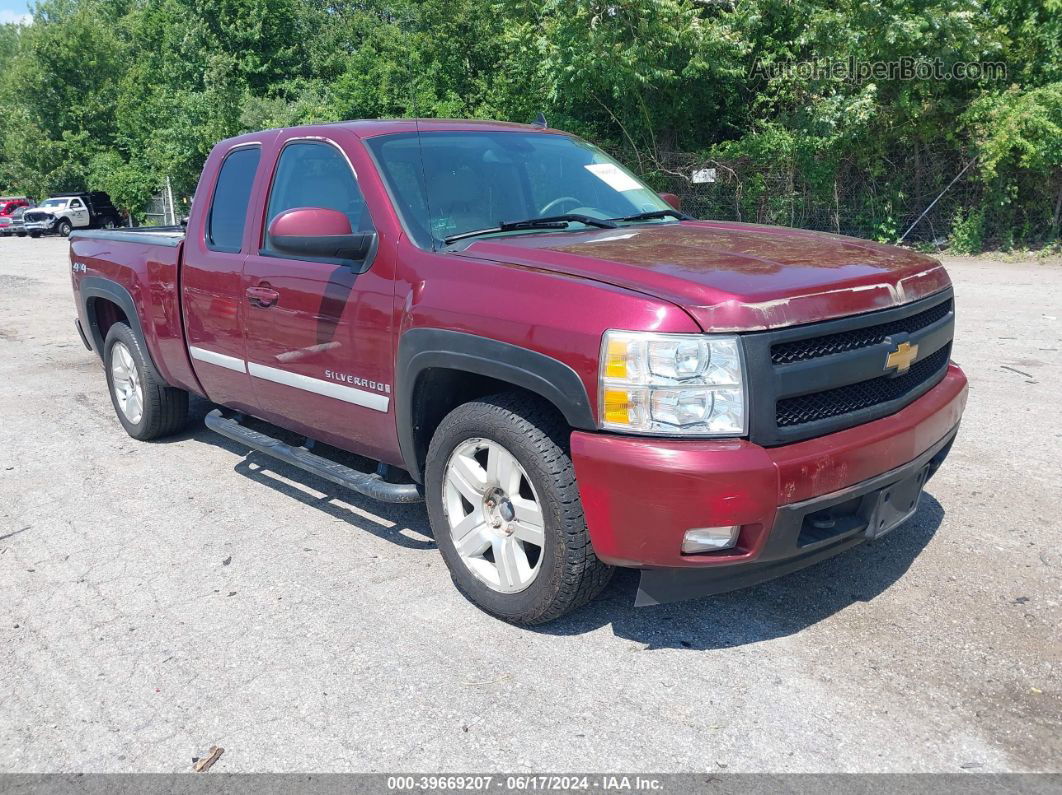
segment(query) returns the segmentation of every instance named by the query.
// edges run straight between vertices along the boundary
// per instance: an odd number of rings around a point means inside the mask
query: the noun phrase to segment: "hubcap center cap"
[[[515,519],[515,510],[504,491],[500,489],[494,489],[487,494],[484,500],[484,511],[488,524],[496,530],[500,530],[504,535],[511,535],[513,531],[508,525]]]

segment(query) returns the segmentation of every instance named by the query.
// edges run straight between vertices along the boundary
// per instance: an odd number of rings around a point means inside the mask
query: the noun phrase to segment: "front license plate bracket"
[[[915,474],[882,488],[878,491],[870,513],[866,533],[868,539],[880,538],[902,524],[917,511],[919,500],[931,469],[927,464]]]

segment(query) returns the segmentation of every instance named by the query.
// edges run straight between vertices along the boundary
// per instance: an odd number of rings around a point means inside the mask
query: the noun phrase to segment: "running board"
[[[205,425],[218,434],[331,482],[377,500],[393,503],[414,503],[424,501],[420,489],[416,484],[398,484],[387,482],[379,474],[362,472],[317,455],[304,448],[295,447],[266,434],[243,426],[235,419],[226,417],[216,408],[205,416]]]

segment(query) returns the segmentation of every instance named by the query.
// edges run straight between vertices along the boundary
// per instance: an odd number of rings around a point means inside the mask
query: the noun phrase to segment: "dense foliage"
[[[971,166],[915,231],[918,240],[955,236],[961,246],[1036,244],[1058,238],[1062,207],[1062,0],[288,0],[39,0],[28,27],[0,26],[0,190],[41,196],[57,190],[89,187],[108,190],[120,206],[139,214],[167,175],[179,195],[190,195],[205,155],[216,140],[244,130],[322,120],[387,116],[477,117],[529,121],[541,110],[552,124],[603,143],[659,188],[678,191],[694,214],[815,227],[895,240],[964,167]],[[781,69],[783,65],[894,62],[905,57],[918,64],[1001,63],[1007,70],[970,79],[909,79]],[[692,185],[689,173],[704,166],[716,168],[716,183]]]

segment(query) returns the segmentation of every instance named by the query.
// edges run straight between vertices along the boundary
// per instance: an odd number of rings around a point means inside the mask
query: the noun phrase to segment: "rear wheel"
[[[61,219],[56,227],[57,233],[62,237],[68,237],[72,230],[72,223],[67,219]]]
[[[119,420],[129,435],[139,440],[150,440],[177,432],[185,425],[188,409],[188,392],[165,385],[145,355],[139,341],[128,326],[123,323],[115,323],[108,332],[104,347],[107,381],[113,405]]]
[[[99,224],[99,228],[104,229],[113,229],[117,227],[117,221],[112,217],[108,216],[103,218],[102,218]]]
[[[505,620],[525,624],[544,623],[587,603],[607,584],[613,570],[597,559],[591,545],[567,448],[570,430],[547,404],[520,394],[501,394],[459,406],[442,421],[430,444],[425,473],[427,507],[436,542],[459,590],[477,606]]]

